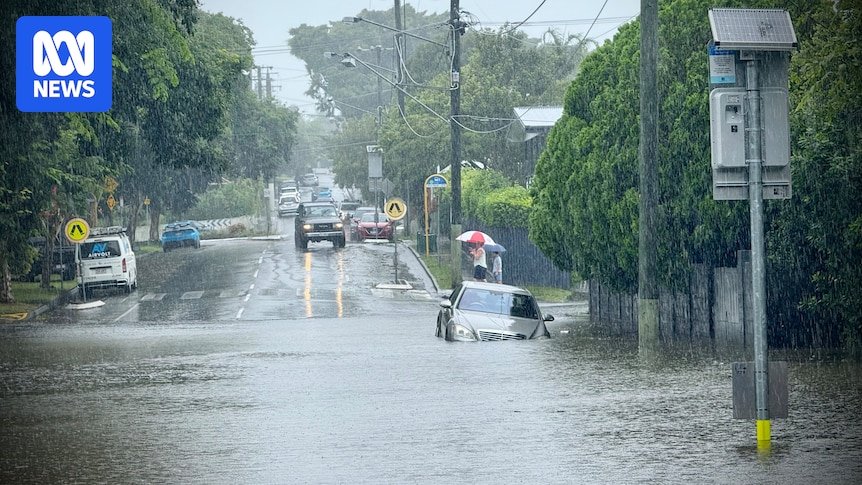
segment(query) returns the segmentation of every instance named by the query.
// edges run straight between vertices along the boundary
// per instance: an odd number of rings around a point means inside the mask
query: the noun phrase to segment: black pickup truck
[[[309,242],[330,241],[337,248],[343,248],[346,243],[343,221],[340,219],[337,208],[330,202],[303,202],[298,207],[295,222],[295,244],[297,248],[307,249]]]

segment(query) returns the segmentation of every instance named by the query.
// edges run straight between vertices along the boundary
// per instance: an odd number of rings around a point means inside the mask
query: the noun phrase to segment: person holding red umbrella
[[[486,281],[487,264],[486,259],[486,254],[483,248],[483,243],[477,242],[469,251],[469,252],[473,258],[474,270],[474,281]]]

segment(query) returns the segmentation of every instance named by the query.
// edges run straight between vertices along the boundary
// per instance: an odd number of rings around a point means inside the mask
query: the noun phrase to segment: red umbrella
[[[456,241],[457,240],[464,242],[472,243],[491,244],[496,244],[492,238],[488,235],[480,231],[467,231],[456,237]]]

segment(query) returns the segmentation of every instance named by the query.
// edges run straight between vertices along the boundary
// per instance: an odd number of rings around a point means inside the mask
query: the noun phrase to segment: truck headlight
[[[311,231],[313,226],[310,224],[304,224],[302,227],[304,231],[309,232],[307,231]]]
[[[343,227],[343,223],[339,223],[341,222],[337,223],[333,226],[337,229],[342,229]]]

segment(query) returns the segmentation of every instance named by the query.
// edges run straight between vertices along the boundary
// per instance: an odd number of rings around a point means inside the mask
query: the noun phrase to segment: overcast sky
[[[467,0],[460,0],[460,8],[473,14],[483,27],[495,29],[505,22],[516,24],[530,17],[520,28],[533,37],[538,37],[550,27],[565,34],[589,32],[589,37],[601,42],[613,36],[618,26],[639,14],[640,0]],[[304,24],[315,26],[339,21],[346,16],[352,16],[364,9],[386,11],[394,5],[394,0],[201,0],[202,9],[240,19],[252,30],[258,47],[282,46],[286,49],[289,29]],[[314,113],[313,101],[303,94],[310,84],[303,62],[286,52],[277,54],[255,55],[255,63],[273,67],[275,82],[274,95],[285,104],[297,106],[304,113]],[[449,12],[450,0],[402,0],[402,5],[408,4],[418,11],[433,13]]]

